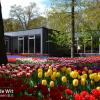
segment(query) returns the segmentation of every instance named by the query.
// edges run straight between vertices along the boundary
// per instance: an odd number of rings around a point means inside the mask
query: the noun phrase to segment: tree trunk
[[[1,7],[1,1],[0,4],[0,65],[3,64],[7,64],[7,59],[5,46],[4,35],[4,29],[2,16]]]
[[[72,27],[71,31],[72,29],[71,38],[71,58],[75,57],[74,56],[74,53],[75,49],[74,51],[75,47],[75,27],[74,14],[74,5],[75,7],[74,3],[75,5],[75,0],[72,0],[72,10],[71,8],[72,16],[71,15],[72,23]]]

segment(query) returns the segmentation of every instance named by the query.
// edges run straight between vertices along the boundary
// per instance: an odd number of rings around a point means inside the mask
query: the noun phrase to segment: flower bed
[[[49,57],[48,60],[49,61],[60,63],[68,65],[73,65],[77,67],[79,69],[82,67],[86,67],[86,66],[91,69],[96,69],[100,70],[100,56],[93,56],[89,57],[81,57],[77,58],[79,57],[75,58],[61,58],[53,57]]]
[[[17,58],[16,61],[17,64],[35,64],[39,63],[39,64],[47,62],[47,59],[37,58]]]
[[[83,69],[78,69],[72,65],[68,66],[66,64],[64,65],[57,63],[53,63],[55,64],[22,64],[15,66],[8,65],[4,66],[5,65],[0,66],[0,87],[12,87],[14,90],[14,97],[23,99],[24,98],[30,98],[30,100],[70,100],[99,100],[100,98],[100,71],[96,69],[88,69],[88,67],[84,67]]]
[[[19,55],[9,55],[7,56],[8,60],[9,63],[24,64],[30,64],[39,63],[43,63],[47,62],[47,59],[46,58],[34,57],[30,57]]]

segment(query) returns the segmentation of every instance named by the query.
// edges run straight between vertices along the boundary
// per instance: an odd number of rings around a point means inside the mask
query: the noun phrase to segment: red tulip
[[[32,94],[34,89],[33,88],[29,88],[28,91],[29,94]]]
[[[89,99],[87,100],[96,100],[96,98],[94,96],[90,94]]]
[[[94,89],[91,91],[92,95],[94,95],[96,97],[100,97],[100,90]]]
[[[74,96],[74,100],[82,100],[82,99],[80,95],[81,94],[75,94]]]
[[[82,91],[80,94],[81,96],[85,98],[88,94],[89,95],[90,94],[86,91]]]
[[[70,89],[66,89],[65,92],[67,95],[72,95],[73,93],[74,92]]]

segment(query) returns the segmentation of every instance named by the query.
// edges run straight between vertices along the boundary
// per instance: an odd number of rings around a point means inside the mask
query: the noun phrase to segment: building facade
[[[43,54],[48,53],[49,49],[48,51],[48,48],[51,49],[47,46],[49,46],[47,41],[49,40],[48,37],[48,35],[51,31],[52,30],[47,28],[41,27],[39,28],[37,28],[29,30],[22,31],[12,32],[8,32],[4,33],[5,37],[5,41],[6,47],[7,52],[24,53],[39,53]]]

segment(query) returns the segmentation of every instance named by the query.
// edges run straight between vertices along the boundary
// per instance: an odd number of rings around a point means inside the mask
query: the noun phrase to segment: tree
[[[17,31],[22,29],[22,27],[19,22],[20,21],[10,18],[6,19],[3,20],[4,24],[4,32],[10,32]]]
[[[48,16],[47,21],[48,22],[47,25],[49,28],[63,32],[66,32],[64,33],[69,32],[70,32],[70,24],[71,26],[70,18],[71,14],[69,13],[64,12],[66,11],[59,12],[54,9],[52,9],[52,10],[48,12]]]
[[[76,5],[74,4],[76,4],[75,1],[76,0],[52,0],[54,1],[50,0],[53,2],[53,7],[56,11],[60,13],[60,14],[64,12],[66,14],[68,14],[68,11],[71,7],[71,11],[69,12],[69,16],[63,17],[65,16],[63,16],[61,21],[60,19],[57,18],[60,16],[56,16],[56,18],[54,18],[59,20],[60,24],[59,22],[59,24],[57,23],[55,24],[59,26],[57,28],[59,29],[60,26],[62,30],[66,29],[64,30],[67,30],[65,32],[69,29],[70,34],[71,38],[71,42],[70,40],[71,44],[71,57],[75,57],[74,56],[75,49],[74,51],[75,45],[75,20],[74,22],[75,17],[74,19],[75,14],[74,9]],[[61,25],[60,22],[61,24],[62,22],[62,20],[64,21],[65,23]],[[69,22],[69,27],[66,27],[66,24],[67,26]],[[62,32],[63,32],[63,31],[59,30]],[[65,20],[68,19],[70,20]],[[64,27],[65,27],[67,28],[63,28]]]
[[[0,65],[3,64],[7,64],[7,59],[5,46],[4,37],[4,30],[2,17],[1,6],[1,1],[0,4]]]
[[[53,45],[54,50],[56,50],[55,54],[56,54],[57,57],[57,51],[59,51],[58,56],[60,55],[61,56],[60,54],[62,54],[62,56],[66,56],[64,55],[69,56],[70,56],[70,51],[69,52],[68,54],[68,50],[70,50],[70,47],[70,45],[69,45],[71,41],[70,40],[70,24],[71,26],[70,17],[71,16],[70,13],[66,13],[65,11],[59,12],[57,10],[53,9],[49,11],[47,15],[48,15],[47,20],[47,27],[51,29],[57,30],[58,31],[53,31],[52,35],[51,33],[50,35],[50,39],[55,46],[55,48]]]
[[[70,44],[70,38],[69,40],[70,36],[70,23],[71,25],[70,21],[70,17],[69,19],[70,15],[70,14],[67,13],[63,11],[64,12],[58,12],[54,10],[52,12],[51,10],[48,14],[48,20],[47,18],[48,23],[47,26],[52,29],[59,31],[59,33],[58,33],[54,31],[53,35],[52,33],[51,36],[54,42],[58,44],[58,45],[62,45],[63,46],[68,47],[69,42]]]
[[[71,57],[74,57],[74,55],[75,49],[74,51],[75,47],[75,16],[74,18],[75,13],[74,15],[75,11],[74,12],[75,8],[74,5],[75,7],[75,0],[72,0],[72,7],[71,11],[72,15],[71,13],[71,21],[72,19],[71,23],[72,21],[72,26],[71,31],[72,29],[71,36]]]
[[[84,8],[81,12],[81,18],[83,20],[81,20],[78,28],[78,32],[80,32],[80,39],[81,37],[80,43],[82,47],[80,48],[83,48],[83,44],[86,43],[86,48],[91,47],[91,41],[87,41],[91,39],[91,35],[93,39],[92,38],[93,45],[93,49],[98,48],[99,46],[99,40],[100,34],[98,34],[100,31],[100,19],[99,21],[100,15],[100,9],[99,11],[100,5],[100,0],[89,1],[89,0],[87,2],[84,0],[84,2],[86,2],[84,6]]]
[[[22,8],[19,4],[19,6],[15,5],[11,6],[10,15],[12,18],[19,20],[20,23],[23,29],[28,29],[29,27],[29,25],[32,19],[37,17],[39,14],[40,13],[36,10],[38,9],[35,3],[30,3],[30,5],[26,7]]]
[[[28,25],[29,28],[32,29],[30,28],[42,27],[46,27],[47,24],[46,19],[46,18],[42,16],[38,16],[37,18],[32,19]]]

